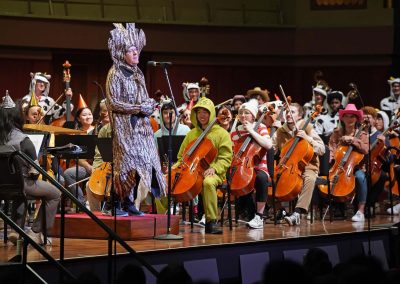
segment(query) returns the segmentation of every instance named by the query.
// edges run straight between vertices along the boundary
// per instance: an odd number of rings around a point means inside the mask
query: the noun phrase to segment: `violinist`
[[[222,184],[232,160],[232,143],[228,132],[218,125],[214,124],[206,136],[217,150],[218,154],[207,170],[204,171],[204,178],[201,192],[205,211],[206,224],[205,229],[205,233],[214,234],[222,234],[222,230],[218,227],[217,220],[218,209],[217,204],[217,186]],[[202,97],[193,108],[191,114],[191,121],[195,127],[187,134],[180,148],[178,155],[178,160],[174,167],[177,168],[181,163],[184,151],[189,143],[197,139],[207,127],[208,125],[216,116],[214,104],[209,98]]]
[[[286,122],[276,131],[272,137],[272,141],[275,151],[281,150],[288,140],[296,136],[307,141],[312,147],[314,151],[314,154],[309,164],[305,166],[305,168],[302,174],[302,182],[303,180],[302,188],[297,201],[294,211],[291,216],[285,217],[285,221],[291,226],[300,224],[300,214],[304,214],[308,212],[319,168],[319,161],[318,156],[322,156],[325,152],[325,145],[310,123],[305,130],[301,130],[301,126],[304,125],[303,115],[304,115],[302,106],[297,103],[291,103],[286,112]]]
[[[77,195],[79,201],[83,203],[85,202],[83,193],[81,188],[78,185],[77,190],[78,191],[76,194],[76,186],[68,187],[70,184],[74,183],[79,180],[89,177],[92,172],[92,165],[85,159],[79,159],[78,164],[78,176],[76,176],[76,167],[74,166],[69,168],[64,171],[64,176],[66,187],[72,191],[75,196]],[[94,131],[93,120],[93,116],[91,111],[86,104],[81,95],[80,100],[78,106],[77,112],[76,112],[74,124],[76,129],[85,131],[88,135],[92,135]]]
[[[329,141],[330,159],[330,163],[333,164],[337,147],[341,145],[348,146],[352,145],[356,151],[364,155],[368,153],[368,132],[362,131],[359,138],[355,137],[357,130],[358,123],[361,123],[363,116],[363,111],[357,109],[354,104],[348,104],[344,110],[339,110],[340,125],[336,128],[331,136]],[[358,209],[355,215],[350,219],[354,222],[361,222],[365,220],[364,212],[367,195],[367,182],[365,172],[359,167],[357,167],[354,172],[356,189],[356,200]]]
[[[241,105],[239,109],[239,119],[241,123],[237,130],[231,133],[231,138],[234,144],[243,143],[243,142],[249,134],[254,140],[257,143],[262,147],[268,150],[272,147],[272,141],[268,134],[268,130],[265,125],[261,124],[256,131],[254,130],[254,126],[258,111],[258,102],[254,99]],[[256,176],[254,186],[256,193],[255,204],[251,193],[250,193],[240,198],[249,200],[247,202],[243,201],[241,202],[247,204],[252,208],[248,208],[250,215],[250,220],[247,224],[250,228],[257,229],[262,229],[264,224],[263,215],[267,199],[268,176],[268,172],[266,156],[264,156],[260,162],[254,167],[255,174]]]
[[[49,95],[50,87],[50,81],[51,75],[44,73],[39,72],[35,73],[30,73],[31,81],[29,87],[29,93],[22,98],[22,106],[24,110],[28,104],[34,94],[39,105],[45,113],[49,111],[46,115],[45,119],[45,123],[50,123],[50,122],[63,116],[66,112],[66,102],[64,102],[62,106],[58,105]],[[65,95],[71,98],[73,94],[70,88],[65,91]]]

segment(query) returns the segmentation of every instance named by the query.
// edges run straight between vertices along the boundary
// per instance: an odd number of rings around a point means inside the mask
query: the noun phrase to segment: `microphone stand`
[[[112,279],[116,279],[116,257],[111,257],[112,255],[116,256],[117,254],[116,240],[110,239],[109,237],[108,242],[108,275],[109,283],[111,283]],[[110,163],[111,167],[111,176],[110,197],[110,201],[112,208],[111,210],[113,218],[114,228],[114,232],[117,233],[117,229],[116,206],[116,201],[114,185],[114,168],[113,155]],[[92,82],[100,89],[102,97],[105,101],[105,103],[109,117],[110,123],[109,121],[111,132],[111,140],[113,144],[114,138],[114,134],[112,122],[112,118],[110,109],[108,101],[105,95],[102,87],[96,80]],[[114,272],[114,275],[111,273]],[[106,198],[106,192],[105,195]]]
[[[172,157],[172,114],[170,111],[169,116],[169,124],[168,151],[168,170],[167,201],[167,232],[168,233],[153,237],[155,238],[153,239],[160,240],[182,240],[183,238],[182,236],[176,235],[171,233],[171,228],[170,224],[171,212],[170,208],[171,198],[171,185]],[[177,121],[177,116],[176,119]]]
[[[370,206],[371,200],[370,201],[371,185],[372,184],[371,177],[371,143],[370,139],[371,135],[371,128],[372,126],[369,120],[368,123],[368,151],[367,168],[366,172],[367,176],[367,189],[366,208],[365,208],[367,216],[368,247],[368,256],[371,256],[371,210]]]

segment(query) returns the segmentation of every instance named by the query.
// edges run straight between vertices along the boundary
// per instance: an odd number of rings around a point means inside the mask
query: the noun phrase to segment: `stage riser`
[[[354,256],[365,253],[364,247],[368,244],[368,234],[365,232],[353,233],[311,237],[292,238],[268,241],[262,241],[249,243],[229,245],[200,246],[193,248],[163,250],[163,251],[140,253],[151,264],[160,268],[165,264],[174,263],[183,263],[198,260],[211,260],[210,263],[216,261],[218,268],[217,273],[220,280],[247,278],[251,276],[247,275],[242,275],[241,272],[246,270],[240,259],[252,259],[252,253],[260,262],[261,253],[265,252],[268,257],[266,264],[270,261],[282,260],[285,256],[293,255],[298,258],[302,256],[304,251],[314,247],[333,248],[328,253],[333,263],[335,256],[329,253],[336,250],[337,252],[338,261],[342,262],[347,260]],[[399,244],[399,236],[393,236],[389,229],[383,229],[370,232],[370,236],[372,244],[372,254],[382,258],[382,252],[375,251],[380,247],[384,247],[383,257],[385,257],[390,268],[394,257],[389,253],[394,251],[394,247]],[[107,275],[107,257],[99,257],[95,258],[86,258],[69,260],[64,263],[69,268],[76,274],[89,270],[95,271],[106,283]],[[46,263],[34,263],[33,265],[41,275],[53,279],[57,273],[54,267]],[[133,258],[125,255],[119,255],[117,258],[117,270],[121,269],[125,264],[135,262]],[[146,283],[155,283],[153,277],[148,277],[149,281]],[[213,274],[211,270],[209,275]],[[204,268],[202,272],[204,275]]]
[[[167,215],[147,214],[145,216],[139,217],[135,216],[123,217],[117,217],[116,232],[122,238],[127,241],[136,240],[151,239],[158,235],[167,233]],[[65,216],[65,237],[68,238],[91,239],[107,239],[108,235],[105,231],[85,214],[69,214]],[[61,216],[57,215],[55,219],[55,223],[50,236],[55,237],[60,237],[60,232]],[[102,221],[114,231],[114,217],[97,214],[98,218]],[[171,216],[171,232],[174,234],[179,234],[179,216]]]

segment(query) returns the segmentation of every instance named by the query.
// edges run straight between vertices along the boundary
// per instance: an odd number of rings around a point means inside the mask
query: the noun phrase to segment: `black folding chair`
[[[24,177],[22,172],[22,168],[23,164],[22,160],[14,154],[15,150],[12,146],[2,145],[0,147],[0,200],[4,200],[4,205],[3,212],[7,214],[9,210],[9,200],[22,200],[24,204],[24,209],[23,216],[26,216],[28,205],[28,199],[25,193],[24,188]],[[42,218],[43,226],[44,243],[47,243],[46,219],[45,208],[45,200],[42,199],[42,203],[41,206],[43,206],[42,214],[43,214]],[[7,242],[8,239],[7,234],[7,224],[8,223],[4,222],[4,242]],[[18,224],[22,229],[24,226],[25,218],[23,218],[22,223]],[[28,198],[31,200],[35,199],[37,198]]]

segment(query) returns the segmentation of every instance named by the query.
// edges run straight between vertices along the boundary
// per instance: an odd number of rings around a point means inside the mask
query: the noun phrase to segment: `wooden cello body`
[[[361,162],[365,155],[353,150],[355,149],[353,145],[347,146],[341,145],[336,149],[335,156],[335,161],[334,165],[330,168],[329,172],[330,188],[330,193],[334,200],[340,202],[345,202],[352,199],[354,197],[355,181],[354,170],[357,165]],[[322,197],[328,197],[328,185],[320,185],[319,187]],[[361,136],[362,130],[367,126],[367,121],[364,121],[360,126],[357,131],[355,137],[358,138]]]
[[[391,189],[393,195],[400,196],[399,193],[399,188],[397,179],[396,174],[395,168],[395,164],[392,162],[390,165],[389,169],[390,173],[390,179],[385,186],[386,187]],[[389,141],[391,146],[399,148],[400,145],[399,138],[398,136],[392,136]],[[393,150],[392,149],[391,154],[397,156],[396,158],[398,159],[398,156],[400,154]]]
[[[376,184],[381,176],[381,172],[382,166],[386,161],[386,157],[387,155],[385,142],[381,141],[380,139],[376,139],[371,147],[371,159],[370,157],[371,165],[371,182],[372,186]],[[397,120],[395,120],[390,127],[385,130],[382,134],[384,136],[388,135],[386,134],[399,126],[397,122]],[[393,141],[389,140],[391,146],[399,147],[398,146],[398,136],[394,137],[397,138],[397,145],[392,145],[392,142],[396,143],[395,141]],[[396,114],[396,119],[400,114],[400,113]]]
[[[381,170],[382,166],[386,160],[385,154],[386,148],[385,144],[384,142],[377,139],[376,144],[372,147],[370,160],[371,162],[371,186],[375,185],[378,181],[381,175]]]
[[[111,164],[108,162],[103,162],[98,168],[94,169],[92,173],[88,182],[88,186],[91,191],[96,198],[100,200],[104,200],[104,196],[106,193],[106,196],[110,196],[111,178]]]
[[[364,157],[364,155],[358,152],[354,151],[352,146],[339,146],[336,151],[335,156],[335,164],[330,168],[329,172],[331,187],[331,193],[334,199],[339,202],[345,202],[353,198],[354,194],[355,183],[354,168],[361,162]],[[328,185],[320,185],[319,188],[323,196],[328,197]]]
[[[301,191],[303,183],[302,174],[305,168],[313,158],[314,152],[312,145],[305,140],[298,137],[293,137],[287,141],[281,149],[280,160],[275,170],[276,174],[276,186],[275,197],[281,201],[290,201],[297,197]],[[316,110],[305,123],[301,130],[306,129],[311,120],[315,118],[321,112],[321,107],[318,105]]]
[[[281,150],[281,158],[276,170],[277,182],[275,196],[279,201],[290,201],[297,197],[301,191],[303,182],[301,175],[305,167],[311,160],[314,154],[314,151],[312,147],[308,142],[297,137],[289,139]]]
[[[221,115],[209,123],[207,127],[197,139],[190,142],[186,147],[183,153],[181,162],[178,167],[172,169],[171,174],[171,181],[172,195],[177,202],[186,202],[191,200],[201,192],[204,178],[203,175],[204,171],[207,170],[218,154],[218,151],[212,143],[206,136],[217,121],[226,118],[226,112],[222,112]]]
[[[262,147],[256,143],[251,143],[242,154],[240,149],[242,145],[238,145],[238,147],[234,148],[234,153],[241,153],[240,155],[235,155],[230,168],[235,170],[231,172],[231,176],[234,172],[234,174],[231,180],[230,187],[232,195],[237,197],[245,195],[252,192],[254,188],[254,184],[256,176],[254,172],[254,166],[266,155],[266,150]]]
[[[181,202],[190,201],[200,193],[202,189],[203,179],[204,181],[203,175],[204,171],[209,168],[209,166],[218,154],[217,150],[209,139],[203,138],[201,142],[197,147],[192,147],[196,145],[197,140],[190,142],[184,151],[182,161],[180,166],[172,170],[171,174],[172,188],[172,195],[176,201]],[[194,151],[190,152],[192,148]]]
[[[230,186],[231,194],[237,197],[249,194],[254,190],[254,185],[256,176],[254,170],[255,165],[259,163],[263,158],[266,154],[267,150],[254,141],[250,134],[242,143],[235,143],[233,150],[234,154],[233,159],[231,164],[230,181]],[[263,113],[254,126],[254,130],[257,130],[259,127],[266,114],[266,109],[264,109]],[[268,112],[274,111],[272,105]]]

